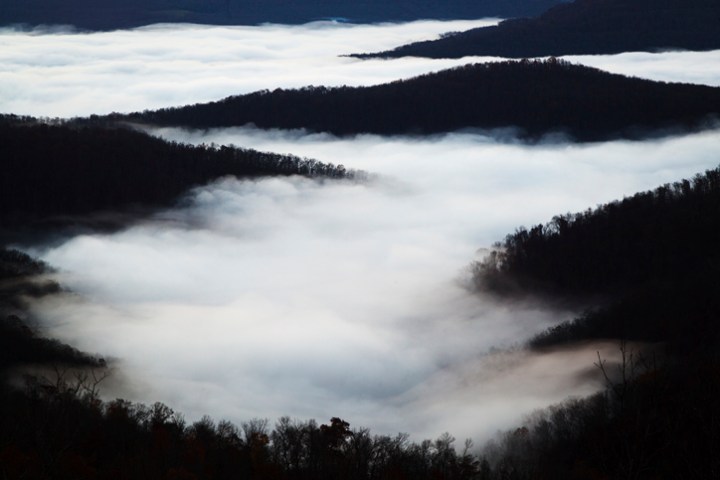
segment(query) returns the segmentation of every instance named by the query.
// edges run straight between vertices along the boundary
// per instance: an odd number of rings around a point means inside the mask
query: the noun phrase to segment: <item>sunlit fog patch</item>
[[[118,359],[116,366],[130,381],[125,389],[108,392],[143,401],[163,400],[195,420],[205,413],[239,422],[253,417],[342,418],[380,433],[409,432],[416,439],[434,437],[447,430],[459,438],[483,439],[502,426],[510,426],[529,411],[574,395],[587,395],[601,385],[589,374],[599,346],[588,346],[556,356],[513,350],[505,356],[491,353],[497,348],[510,348],[551,325],[573,317],[573,312],[553,310],[535,303],[507,303],[468,292],[468,264],[485,249],[518,226],[547,221],[555,214],[581,210],[717,166],[720,131],[653,141],[588,144],[499,142],[484,134],[453,134],[427,138],[360,136],[351,139],[296,132],[236,128],[203,132],[170,129],[152,130],[164,138],[200,143],[234,144],[302,155],[376,173],[369,181],[320,181],[296,177],[243,180],[227,178],[191,191],[178,208],[167,210],[116,234],[77,236],[59,245],[33,251],[60,270],[59,281],[75,294],[44,301],[35,308],[51,334],[80,348]]]

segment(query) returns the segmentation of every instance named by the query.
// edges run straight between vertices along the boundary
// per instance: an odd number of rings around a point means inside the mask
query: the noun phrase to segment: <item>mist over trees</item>
[[[475,128],[481,129],[514,128],[530,138],[558,132],[567,134],[579,140],[600,140],[621,136],[634,138],[662,134],[664,129],[694,129],[709,125],[708,116],[720,113],[720,88],[645,80],[614,74],[552,58],[548,60],[514,61],[469,65],[371,87],[307,87],[302,89],[265,91],[227,98],[216,102],[124,115],[111,115],[109,119],[120,119],[162,125],[175,125],[199,128],[239,126],[251,123],[260,128],[305,129],[343,135],[366,133],[382,134],[431,134]]]
[[[529,415],[517,428],[507,431],[485,449],[485,456],[493,467],[492,476],[486,478],[539,479],[691,478],[695,479],[714,478],[720,466],[716,451],[720,424],[715,413],[720,405],[720,378],[717,373],[719,365],[717,356],[667,360],[626,350],[624,360],[618,365],[610,365],[599,360],[598,365],[609,375],[605,391],[584,399],[571,399]]]
[[[528,295],[552,299],[576,299],[594,306],[576,319],[548,329],[528,341],[528,347],[545,352],[587,340],[614,339],[620,342],[622,361],[612,365],[598,356],[597,366],[606,379],[606,390],[586,399],[572,399],[529,416],[523,425],[504,434],[485,451],[500,478],[712,478],[720,469],[715,450],[720,433],[720,423],[714,414],[720,406],[720,321],[720,256],[716,253],[720,232],[720,168],[580,213],[555,216],[548,224],[519,229],[499,243],[486,259],[473,265],[476,287],[510,299]]]
[[[82,352],[58,341],[44,337],[27,324],[32,320],[22,299],[28,294],[8,288],[20,282],[39,283],[49,270],[47,265],[15,250],[0,249],[0,409],[0,476],[7,480],[24,479],[237,479],[298,480],[307,479],[380,479],[398,478],[463,480],[476,478],[482,464],[469,443],[458,453],[453,436],[445,433],[433,441],[411,442],[407,434],[373,435],[367,428],[351,428],[349,423],[335,416],[326,424],[280,417],[272,428],[266,419],[252,419],[237,425],[225,420],[215,421],[207,415],[194,422],[187,422],[182,414],[159,402],[150,406],[121,399],[103,402],[98,395],[110,371],[104,359]],[[57,288],[36,293],[46,295],[57,293]]]
[[[60,292],[62,287],[56,282],[42,277],[51,270],[49,266],[17,250],[0,248],[0,383],[6,382],[10,369],[28,364],[49,366],[60,365],[80,367],[105,367],[105,361],[100,358],[81,352],[74,348],[57,340],[44,337],[28,325],[26,308],[30,300]]]
[[[641,331],[651,327],[658,311],[666,309],[687,332],[685,348],[672,337],[677,332],[661,332],[652,348],[634,348],[623,341],[619,345],[623,355],[619,364],[609,363],[599,356],[596,365],[607,382],[604,391],[584,399],[572,399],[530,414],[521,425],[502,434],[478,452],[469,442],[461,450],[447,433],[433,441],[411,442],[406,435],[374,435],[366,428],[351,428],[347,421],[334,417],[326,424],[281,417],[271,429],[268,420],[254,419],[238,425],[205,417],[191,424],[162,402],[148,406],[123,400],[101,401],[97,392],[102,376],[79,375],[46,377],[28,376],[21,388],[0,384],[0,401],[6,414],[0,421],[0,470],[5,478],[100,478],[415,479],[659,478],[713,478],[720,465],[715,454],[720,424],[715,413],[720,405],[720,363],[717,355],[718,283],[708,276],[717,271],[718,258],[709,254],[716,243],[720,168],[580,214],[557,216],[548,226],[536,227],[534,236],[519,228],[489,260],[477,265],[478,285],[505,296],[523,293],[580,295],[601,292],[610,299],[599,324],[632,324],[634,315],[643,319]],[[19,252],[3,251],[0,270],[7,279],[42,274],[49,267]],[[579,333],[569,337],[534,340],[530,347],[547,349],[593,337]],[[575,257],[562,258],[562,252],[538,246],[560,242],[566,249],[600,235]],[[600,267],[584,272],[583,262],[599,255],[610,267],[594,281],[581,282]],[[526,279],[510,282],[515,271],[549,254],[551,258]],[[645,261],[674,252],[681,256],[646,273]],[[34,338],[18,318],[8,317],[8,326]],[[610,327],[605,338],[629,338]],[[666,289],[644,301],[643,293],[656,288]],[[568,271],[556,275],[547,272],[568,263]],[[698,313],[708,322],[697,326],[691,319]],[[92,363],[92,356],[61,348]],[[631,246],[614,251],[621,238]],[[664,297],[668,302],[653,310],[653,303]],[[640,308],[628,312],[626,298]],[[52,360],[68,363],[68,357],[54,356]],[[570,277],[581,283],[574,289],[569,282]],[[595,222],[608,234],[598,235]],[[644,258],[634,258],[642,251],[651,252]],[[681,251],[681,242],[692,252]],[[39,346],[49,342],[34,339]],[[102,372],[103,363],[93,366]]]
[[[670,49],[689,50],[711,50],[720,48],[720,5],[714,0],[577,0],[571,3],[557,5],[538,17],[506,20],[495,26],[474,29],[445,36],[441,39],[424,41],[398,47],[390,51],[355,55],[360,58],[395,58],[407,56],[438,58],[458,58],[466,56],[496,56],[513,58],[593,54],[610,54],[634,51],[657,51]]]
[[[591,310],[572,322],[554,327],[533,339],[530,346],[541,347],[587,339],[615,338],[667,343],[671,348],[684,351],[715,348],[720,340],[720,276],[720,258],[716,247],[720,241],[720,169],[715,169],[685,180],[670,184],[583,212],[556,216],[548,224],[519,229],[497,245],[487,258],[473,265],[477,288],[507,295],[537,294],[564,297],[604,299],[602,306]]]
[[[43,335],[26,307],[32,300],[62,293],[48,265],[12,248],[0,248],[0,477],[6,479],[104,479],[441,480],[717,478],[720,473],[720,358],[720,168],[579,213],[557,215],[549,223],[516,230],[495,246],[489,257],[473,265],[474,287],[510,301],[530,296],[549,301],[570,301],[590,306],[581,316],[534,336],[526,346],[544,352],[595,339],[617,340],[623,356],[617,365],[598,357],[596,367],[605,380],[605,390],[585,399],[571,399],[535,413],[479,451],[468,441],[462,448],[450,434],[414,443],[406,434],[376,435],[335,416],[326,423],[282,417],[273,425],[261,418],[235,424],[207,416],[190,423],[164,403],[146,405],[121,399],[102,400],[98,394],[109,368],[104,359]],[[250,179],[271,175],[298,175],[330,179],[355,178],[364,174],[310,159],[225,146],[180,144],[159,139],[122,125],[128,121],[202,128],[254,124],[261,128],[301,128],[346,136],[361,133],[422,135],[468,129],[519,128],[528,139],[559,132],[587,141],[619,137],[638,138],[706,127],[720,110],[720,88],[647,81],[615,75],[553,59],[473,65],[378,86],[264,91],[203,105],[66,122],[0,115],[0,242],[18,230],[39,226],[50,232],[71,221],[96,222],[103,213],[170,206],[188,189],[227,175]],[[554,9],[535,20],[518,20],[396,52],[427,48],[430,56],[477,54],[480,42],[510,56],[608,52],[663,47],[718,48],[718,2],[707,0],[580,0]],[[309,13],[292,2],[243,3],[239,1],[127,2],[40,2],[32,0],[2,7],[0,22],[74,23],[81,28],[102,29],[164,21],[255,22],[267,18],[266,7],[301,22]],[[453,6],[459,12],[492,2],[441,2],[399,2],[386,6],[385,19]],[[559,3],[552,0],[503,2],[508,9]],[[355,2],[346,16],[360,15],[372,2]],[[330,12],[331,1],[312,3]]]
[[[565,0],[396,0],[392,2],[377,0],[366,0],[350,2],[341,0],[205,0],[105,0],[101,2],[89,0],[24,0],[19,2],[7,2],[0,11],[0,25],[16,24],[39,25],[72,25],[80,29],[95,30],[107,30],[136,27],[150,24],[175,22],[222,25],[251,25],[263,23],[295,24],[328,19],[336,19],[357,23],[405,21],[424,19],[473,19],[485,17],[517,17],[537,14]]]

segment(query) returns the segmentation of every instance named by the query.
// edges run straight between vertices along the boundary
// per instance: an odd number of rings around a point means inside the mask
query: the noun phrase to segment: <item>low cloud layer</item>
[[[153,130],[158,136],[186,142],[228,144],[306,156],[378,174],[369,183],[325,182],[296,178],[243,181],[224,179],[189,193],[183,205],[114,235],[80,235],[57,245],[30,250],[60,269],[59,280],[76,292],[35,305],[50,334],[85,350],[115,357],[125,388],[106,392],[144,401],[163,400],[193,420],[206,413],[236,421],[284,415],[326,421],[334,415],[384,434],[407,430],[417,440],[445,432],[480,441],[531,410],[599,387],[587,374],[599,348],[612,358],[614,345],[591,345],[549,356],[523,352],[490,353],[494,347],[509,347],[552,324],[572,317],[572,312],[549,311],[536,305],[503,304],[466,292],[467,265],[486,248],[517,227],[547,221],[555,214],[581,210],[717,166],[720,131],[654,141],[574,145],[560,142],[529,146],[513,140],[512,133],[460,133],[427,138],[360,136],[342,140],[322,134],[237,128],[200,132],[171,129]],[[250,27],[158,26],[135,30],[92,34],[0,32],[0,112],[66,117],[201,102],[264,88],[379,83],[480,59],[441,61],[418,59],[361,61],[337,56],[358,51],[373,51],[486,23],[482,22],[416,22],[404,25],[360,26],[326,24]],[[718,52],[639,54],[588,58],[587,63],[635,75],[720,84]]]
[[[132,30],[83,34],[59,31],[22,32],[0,28],[0,62],[4,67],[0,73],[0,112],[55,117],[65,117],[135,111],[217,100],[224,97],[263,89],[290,88],[312,85],[372,85],[473,62],[497,60],[485,57],[470,57],[452,60],[409,58],[394,60],[360,60],[341,56],[352,53],[380,51],[413,41],[436,38],[439,34],[493,24],[496,20],[471,21],[422,21],[396,25],[354,25],[320,22],[298,26],[224,27],[192,25],[159,25]],[[572,57],[567,59],[616,72],[654,79],[720,85],[720,51],[698,52],[629,53],[620,55]]]
[[[0,112],[63,117],[133,111],[217,100],[222,97],[265,89],[301,87],[306,85],[353,86],[380,83],[463,64],[463,60],[445,60],[405,59],[397,62],[367,61],[341,57],[354,52],[383,50],[406,42],[436,37],[443,32],[493,24],[496,20],[472,21],[421,21],[398,25],[355,25],[320,22],[298,26],[224,27],[192,25],[158,25],[132,30],[83,34],[60,32],[48,34],[0,29],[0,64],[5,66],[0,73]]]
[[[280,178],[252,181],[225,179],[192,192],[182,208],[164,212],[141,225],[113,235],[82,235],[54,248],[34,252],[61,269],[60,281],[77,293],[37,307],[53,334],[82,348],[119,358],[119,369],[133,381],[135,389],[121,394],[145,401],[163,400],[195,419],[206,413],[239,421],[258,416],[273,419],[281,415],[326,420],[336,415],[380,433],[409,432],[417,440],[449,431],[459,438],[471,437],[480,442],[502,427],[511,425],[528,412],[571,395],[585,395],[599,387],[598,379],[587,376],[599,348],[609,359],[618,353],[615,345],[592,345],[555,355],[535,355],[519,350],[492,355],[493,347],[510,347],[552,324],[571,318],[572,312],[556,312],[536,305],[504,304],[466,292],[467,264],[485,248],[519,225],[546,221],[558,213],[580,210],[716,166],[720,131],[652,142],[528,145],[498,142],[480,134],[455,134],[426,139],[363,136],[352,139],[243,128],[198,133],[168,128],[154,132],[167,138],[198,142],[234,143],[278,151],[289,151],[378,173],[370,183],[324,182],[298,178]]]

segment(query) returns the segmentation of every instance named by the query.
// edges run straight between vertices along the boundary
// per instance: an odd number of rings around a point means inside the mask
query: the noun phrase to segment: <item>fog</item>
[[[278,25],[225,27],[194,25],[157,25],[130,30],[84,34],[55,30],[50,34],[39,31],[28,32],[0,29],[0,62],[4,67],[0,72],[0,112],[56,117],[64,117],[134,111],[216,100],[222,97],[265,89],[300,87],[313,84],[331,86],[376,84],[463,64],[464,60],[405,59],[397,62],[364,61],[340,56],[356,52],[385,50],[408,42],[437,37],[440,33],[494,24],[496,19],[472,21],[421,21],[397,25],[356,25],[328,22],[318,22],[297,26]]]
[[[598,349],[608,359],[619,354],[614,342],[594,344],[544,355],[528,353],[516,345],[548,326],[573,317],[574,312],[553,310],[534,303],[504,303],[468,292],[468,264],[517,227],[546,221],[556,214],[584,209],[718,166],[719,130],[643,143],[622,141],[578,145],[558,141],[529,145],[514,139],[512,132],[457,133],[423,138],[363,135],[343,139],[300,131],[264,131],[248,127],[197,132],[178,129],[152,129],[153,134],[183,142],[229,144],[305,156],[372,172],[369,182],[321,181],[293,177],[248,181],[226,178],[188,193],[179,205],[114,234],[84,234],[50,246],[22,245],[58,269],[57,278],[71,292],[33,305],[47,332],[82,349],[115,358],[117,381],[104,392],[143,402],[164,401],[193,420],[205,414],[238,422],[255,417],[275,419],[281,415],[327,422],[332,415],[380,433],[409,432],[414,440],[436,437],[444,431],[481,442],[533,410],[601,387],[591,373]],[[363,61],[337,56],[345,53],[376,50],[484,23],[480,22],[415,22],[403,25],[352,26],[339,24],[249,27],[157,26],[137,30],[92,34],[3,31],[0,62],[10,67],[0,71],[0,112],[68,116],[193,103],[258,89],[308,85],[373,84],[478,59]],[[588,59],[646,76],[665,74],[677,79],[719,84],[720,62],[712,62],[717,52],[699,54],[638,54]]]
[[[245,128],[198,133],[166,128],[155,134],[199,142],[249,144],[262,149],[289,151],[376,172],[377,178],[363,183],[286,178],[246,181],[227,178],[193,191],[179,208],[164,212],[116,235],[81,235],[56,247],[34,251],[60,270],[59,281],[76,293],[36,306],[50,333],[81,348],[118,358],[118,370],[132,381],[132,388],[117,393],[141,401],[162,400],[195,419],[206,413],[236,421],[284,415],[324,421],[335,415],[379,433],[409,432],[414,440],[436,436],[447,430],[459,438],[471,437],[480,442],[533,409],[599,388],[598,379],[587,375],[600,348],[609,359],[619,353],[615,344],[592,345],[555,355],[533,355],[521,350],[491,354],[494,348],[510,348],[550,325],[571,318],[573,312],[559,312],[534,304],[501,303],[467,292],[468,264],[515,227],[549,220],[554,214],[580,210],[716,166],[720,131],[652,142],[617,142],[587,145],[502,143],[478,134],[458,134],[426,139],[365,136],[347,140],[295,132],[268,132]]]
[[[437,38],[441,33],[494,24],[495,19],[471,21],[421,21],[396,25],[355,25],[321,22],[298,26],[225,27],[193,25],[157,25],[131,30],[81,34],[56,29],[49,31],[19,31],[0,28],[0,112],[55,117],[65,117],[135,111],[217,100],[222,97],[265,89],[302,87],[308,85],[372,85],[474,62],[498,60],[484,57],[444,60],[409,58],[394,60],[360,60],[342,56],[352,53],[382,51],[413,41]],[[720,79],[720,51],[695,53],[688,52],[636,53],[618,55],[572,57],[568,59],[616,72],[659,80],[719,85]]]

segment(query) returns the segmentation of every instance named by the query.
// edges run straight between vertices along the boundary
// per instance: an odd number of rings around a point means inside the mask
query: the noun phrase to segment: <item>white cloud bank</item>
[[[463,60],[440,60],[406,59],[396,62],[364,61],[340,56],[356,52],[384,50],[407,42],[437,37],[440,33],[493,24],[496,20],[471,21],[421,21],[397,25],[359,25],[319,22],[298,26],[281,25],[229,27],[190,25],[158,25],[131,30],[83,34],[64,32],[40,35],[0,28],[0,112],[60,117],[134,111],[216,100],[222,97],[265,89],[300,87],[313,84],[330,86],[375,84],[463,64]]]
[[[194,191],[183,208],[167,211],[140,225],[114,235],[79,236],[40,254],[63,272],[59,280],[80,295],[38,307],[54,335],[84,349],[118,357],[123,371],[137,382],[133,398],[145,401],[163,400],[194,419],[206,413],[236,421],[284,415],[325,421],[335,415],[379,433],[410,432],[414,439],[435,437],[447,429],[456,436],[481,441],[534,408],[592,391],[599,385],[582,374],[591,369],[598,348],[610,357],[617,353],[615,345],[594,345],[556,355],[531,355],[523,351],[487,356],[493,346],[509,346],[571,315],[528,305],[504,305],[467,293],[462,287],[468,263],[485,247],[520,225],[545,221],[558,213],[579,210],[716,166],[720,135],[717,131],[654,142],[617,142],[583,145],[504,145],[482,135],[460,134],[424,139],[363,136],[353,139],[241,128],[201,133],[170,129],[156,131],[164,136],[198,142],[234,143],[278,151],[289,151],[380,173],[379,178],[367,184],[287,178],[246,181],[226,179]]]
[[[325,135],[237,128],[200,133],[166,129],[157,134],[182,141],[229,143],[265,150],[293,153],[378,173],[381,177],[367,184],[286,178],[250,182],[227,179],[193,191],[185,205],[118,234],[81,236],[37,253],[61,270],[60,280],[78,294],[37,306],[52,334],[83,349],[116,357],[136,389],[122,394],[143,401],[163,400],[194,419],[205,413],[237,421],[286,415],[325,421],[335,415],[379,433],[409,432],[417,440],[450,430],[455,436],[481,440],[533,408],[595,389],[593,381],[577,382],[577,374],[591,367],[597,347],[611,353],[613,346],[598,345],[549,357],[518,352],[502,355],[486,355],[491,346],[507,346],[570,315],[523,305],[502,305],[468,294],[461,285],[466,265],[485,247],[520,225],[546,221],[555,214],[583,209],[716,166],[720,135],[717,131],[660,141],[526,146],[500,142],[481,134],[454,134],[422,139],[361,136],[342,140]],[[362,61],[337,56],[351,52],[376,50],[484,23],[480,22],[416,22],[404,25],[372,26],[328,25],[245,27],[164,26],[96,34],[33,34],[3,31],[0,39],[0,111],[32,115],[65,116],[136,110],[204,101],[263,88],[380,83],[478,59]],[[666,70],[677,79],[719,84],[718,52],[596,57],[640,76]]]
[[[372,85],[464,64],[497,59],[473,57],[451,60],[408,58],[393,60],[359,60],[340,56],[352,53],[386,50],[412,41],[436,38],[440,33],[494,24],[496,19],[471,21],[421,21],[396,25],[355,25],[320,22],[298,26],[225,27],[192,25],[158,25],[132,30],[83,34],[59,31],[54,33],[20,32],[9,29],[0,30],[0,112],[56,117],[136,111],[216,100],[227,96],[265,89],[302,87],[308,85]],[[567,57],[572,60],[615,72],[662,80],[720,85],[720,51],[695,53],[689,52],[639,53],[605,56]]]

